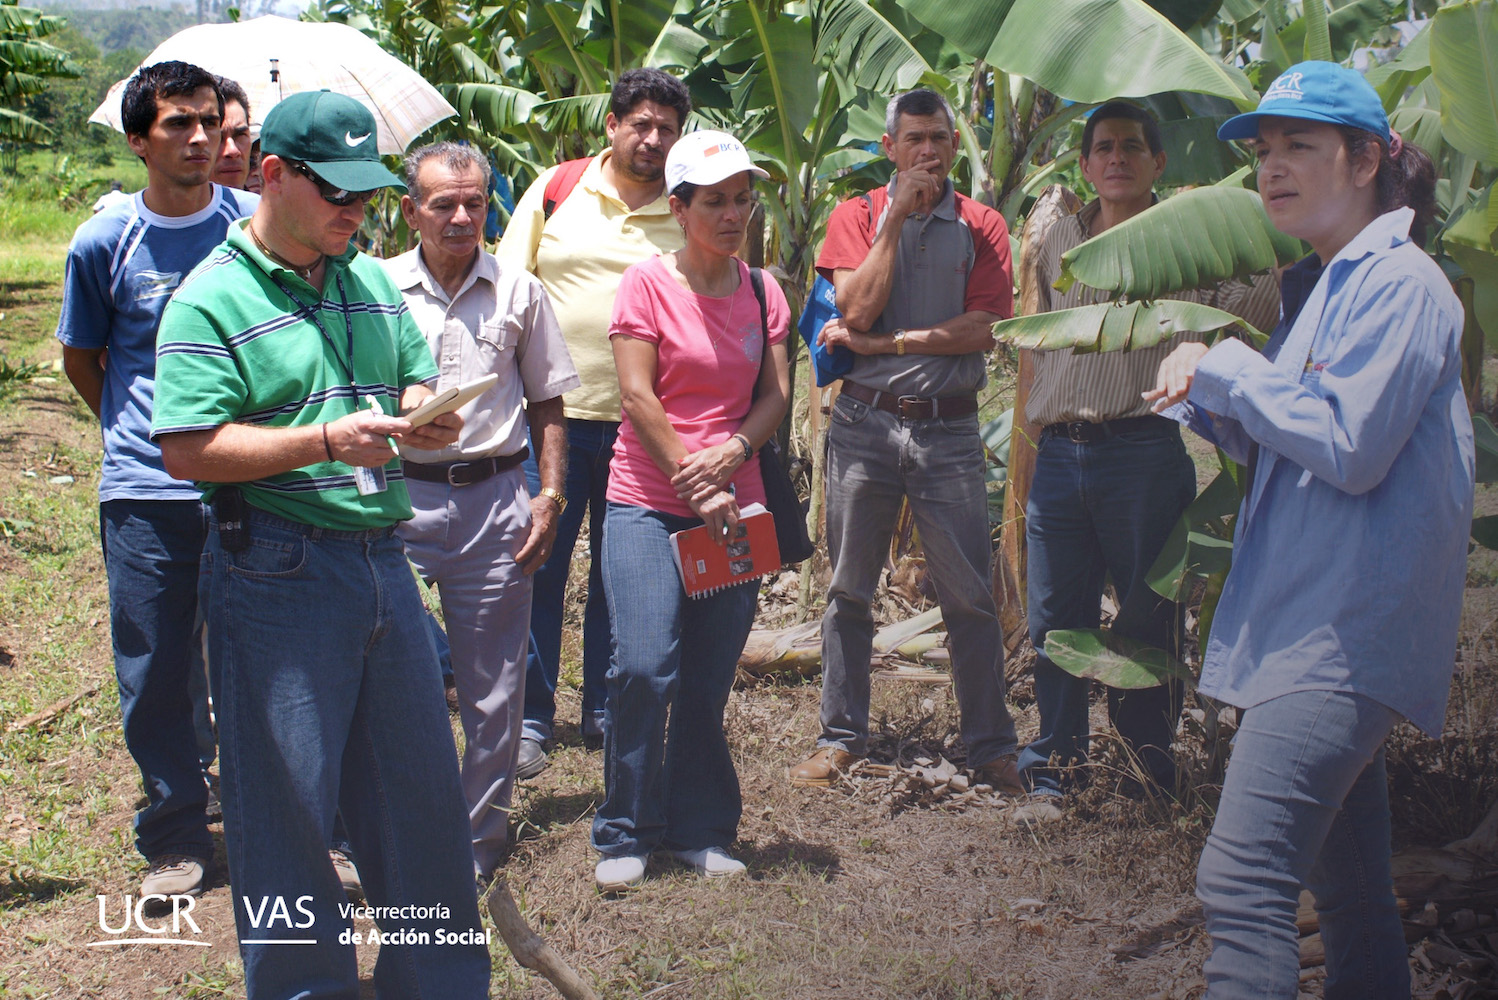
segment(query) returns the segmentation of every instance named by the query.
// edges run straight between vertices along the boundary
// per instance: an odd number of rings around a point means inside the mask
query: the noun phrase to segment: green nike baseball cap
[[[381,163],[375,119],[365,106],[353,98],[324,89],[294,93],[274,106],[262,122],[260,138],[262,153],[302,162],[330,184],[351,192],[367,191],[392,186],[405,190],[405,184]]]

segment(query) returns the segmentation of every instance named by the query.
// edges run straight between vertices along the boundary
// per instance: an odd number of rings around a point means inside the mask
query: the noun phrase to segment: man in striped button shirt
[[[1152,414],[1140,393],[1151,386],[1160,362],[1182,339],[1201,339],[1187,332],[1147,350],[1081,355],[1068,350],[1038,351],[1026,416],[1038,438],[1038,456],[1026,515],[1029,629],[1036,649],[1035,690],[1040,719],[1040,734],[1022,753],[1019,762],[1029,784],[1038,791],[1060,792],[1060,775],[1047,764],[1071,765],[1086,759],[1089,682],[1060,670],[1043,652],[1045,635],[1050,630],[1098,627],[1104,579],[1112,579],[1118,600],[1113,632],[1179,654],[1183,607],[1156,594],[1143,579],[1184,509],[1196,496],[1195,470],[1175,423]],[[1159,127],[1146,110],[1116,100],[1094,110],[1084,130],[1080,168],[1098,197],[1050,229],[1040,250],[1040,311],[1053,311],[1108,300],[1110,294],[1075,284],[1066,294],[1052,289],[1064,252],[1150,208],[1166,162]],[[1139,691],[1108,690],[1109,718],[1146,773],[1163,791],[1173,789],[1175,771],[1170,749],[1181,705],[1182,687],[1177,683]],[[1170,295],[1225,309],[1266,330],[1278,314],[1278,289],[1272,277]]]

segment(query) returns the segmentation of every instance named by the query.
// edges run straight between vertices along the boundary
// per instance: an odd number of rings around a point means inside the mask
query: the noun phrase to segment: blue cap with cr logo
[[[1263,96],[1256,110],[1231,118],[1219,128],[1217,135],[1222,140],[1251,139],[1257,135],[1259,119],[1266,117],[1285,117],[1355,127],[1372,133],[1388,144],[1391,138],[1389,123],[1378,94],[1360,73],[1329,62],[1307,61],[1293,66],[1275,79]]]

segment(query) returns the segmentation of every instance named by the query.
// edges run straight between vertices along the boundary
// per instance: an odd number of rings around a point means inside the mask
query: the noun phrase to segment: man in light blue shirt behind
[[[187,683],[191,670],[203,670],[197,596],[198,566],[207,531],[199,489],[166,474],[158,447],[150,440],[157,329],[164,308],[184,276],[223,240],[229,223],[252,212],[259,198],[209,182],[219,151],[223,104],[214,76],[191,64],[169,61],[144,68],[128,83],[121,103],[126,140],[147,167],[148,185],[126,201],[105,209],[78,228],[67,256],[63,303],[57,333],[68,378],[102,424],[101,537],[110,592],[112,638],[126,744],[140,770],[148,804],[136,815],[136,847],[149,862],[141,894],[199,894],[213,850],[206,812],[207,794]]]

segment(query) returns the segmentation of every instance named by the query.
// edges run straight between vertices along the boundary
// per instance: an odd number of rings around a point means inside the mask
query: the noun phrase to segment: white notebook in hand
[[[461,385],[450,387],[434,395],[404,416],[415,428],[428,423],[436,417],[453,411],[480,395],[498,383],[500,376],[496,373],[492,373]]]

